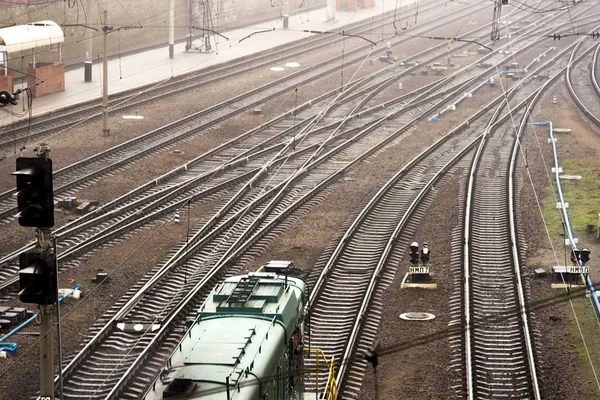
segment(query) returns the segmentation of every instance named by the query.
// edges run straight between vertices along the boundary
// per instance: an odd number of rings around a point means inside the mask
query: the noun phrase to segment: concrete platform
[[[109,95],[168,80],[175,77],[226,63],[234,59],[240,58],[318,34],[305,31],[341,31],[347,24],[372,18],[384,12],[393,11],[396,2],[386,2],[378,0],[373,8],[365,8],[350,12],[336,12],[335,22],[326,22],[327,17],[325,8],[300,13],[289,16],[289,29],[283,29],[283,19],[274,20],[242,29],[220,32],[230,40],[219,38],[217,43],[211,35],[213,51],[209,52],[185,51],[185,43],[175,44],[174,59],[169,59],[169,48],[168,43],[162,48],[108,61],[108,89]],[[71,70],[65,73],[65,90],[33,99],[32,115],[36,117],[78,104],[102,99],[102,62],[95,62],[92,71],[92,82],[84,82],[84,67]],[[18,117],[1,112],[0,126],[9,125],[19,120],[28,119],[28,113],[23,113],[23,96],[17,106],[11,106],[13,111],[24,115]],[[24,84],[17,84],[15,90],[24,88]],[[200,38],[193,43],[200,44]],[[274,79],[279,78],[274,71]]]
[[[419,288],[433,290],[437,289],[437,283],[427,282],[429,283],[416,283],[408,282],[408,280],[411,274],[407,272],[404,277],[401,283],[400,287],[401,289],[410,288]],[[434,274],[430,274],[431,277]]]

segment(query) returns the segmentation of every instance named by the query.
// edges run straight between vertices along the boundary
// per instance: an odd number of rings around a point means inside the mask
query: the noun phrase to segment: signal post
[[[571,288],[582,288],[586,287],[584,275],[589,273],[589,267],[587,264],[590,259],[590,255],[591,251],[587,248],[580,249],[576,247],[571,250],[571,257],[570,259],[573,265],[559,266],[552,266],[553,279],[552,288],[562,289]]]
[[[54,211],[52,169],[52,160],[48,157],[50,149],[48,145],[38,145],[35,150],[38,157],[19,157],[16,161],[16,170],[13,174],[17,180],[18,221],[21,226],[37,228],[37,244],[36,249],[20,254],[19,287],[20,285],[19,298],[24,303],[39,304],[40,334],[40,395],[42,400],[54,400],[54,365],[52,319],[52,306],[57,300],[57,272],[56,255],[51,244],[52,233],[51,229],[54,224]]]
[[[427,243],[423,243],[421,250],[419,252],[419,245],[417,242],[413,242],[409,247],[410,253],[409,255],[410,259],[410,265],[409,270],[405,275],[400,288],[414,288],[437,289],[437,284],[431,282],[430,267],[429,268],[430,251]],[[419,262],[419,255],[421,260],[421,266]]]

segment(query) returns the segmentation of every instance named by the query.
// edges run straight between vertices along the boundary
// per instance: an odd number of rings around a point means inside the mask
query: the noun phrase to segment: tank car
[[[216,286],[198,312],[193,324],[173,353],[152,386],[145,395],[145,400],[171,399],[243,400],[250,399],[302,399],[304,390],[302,344],[304,316],[303,311],[305,300],[305,283],[300,279],[267,272],[258,272],[228,278]]]

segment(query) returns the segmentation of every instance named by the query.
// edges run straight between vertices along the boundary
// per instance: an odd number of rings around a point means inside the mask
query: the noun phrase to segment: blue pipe
[[[533,125],[542,126],[549,125],[550,129],[550,136],[554,155],[555,177],[557,186],[557,190],[560,198],[562,213],[572,251],[578,249],[575,243],[571,229],[567,211],[565,205],[564,199],[560,182],[559,173],[557,153],[556,144],[553,132],[553,127],[552,122],[540,122]],[[600,304],[591,280],[588,273],[584,274],[587,287],[591,294],[597,313],[600,313]],[[577,261],[579,265],[582,265],[580,257]]]
[[[34,321],[38,314],[35,314],[27,320],[17,327],[12,330],[0,339],[0,351],[5,351],[9,352],[14,355],[17,349],[17,343],[5,343],[4,341]]]
[[[21,330],[35,320],[38,315],[39,314],[35,314],[17,327],[12,330],[1,338],[0,339],[0,351],[5,351],[9,352],[14,355],[17,349],[17,343],[6,343],[5,340]],[[74,287],[70,292],[65,295],[59,297],[59,302],[63,302],[67,297],[72,295],[76,290],[81,290],[81,285],[74,283]]]

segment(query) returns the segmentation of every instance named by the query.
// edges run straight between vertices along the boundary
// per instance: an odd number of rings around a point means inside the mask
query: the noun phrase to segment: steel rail
[[[594,65],[598,50],[598,45],[594,46],[591,46],[575,58],[575,54],[582,43],[584,39],[578,41],[577,47],[574,48],[570,57],[567,69],[565,73],[565,78],[567,83],[567,87],[571,96],[583,113],[597,125],[600,126],[600,118],[595,115],[592,111],[586,107],[583,101],[576,93],[571,79],[572,67],[579,62],[595,48],[596,48],[593,58],[594,61],[592,65],[591,74],[594,89],[596,90],[597,84],[595,81]],[[598,25],[595,29],[600,28]]]
[[[4,258],[0,264],[5,263],[9,260],[13,258],[20,253],[23,249],[14,252],[7,257]],[[73,228],[65,232],[61,227],[57,232],[59,234],[63,237],[74,231],[80,228]],[[187,170],[189,166],[193,164],[194,160],[187,163],[182,167],[177,168],[174,171],[178,171]],[[441,80],[433,83],[427,86],[436,85],[440,85],[444,83],[449,78],[445,78]],[[122,204],[124,197],[129,197],[128,194],[118,199],[118,201],[113,201],[112,204]],[[73,222],[75,223],[79,221],[84,221],[88,219],[88,215],[86,215]],[[104,211],[107,209],[109,209],[111,204],[102,207],[100,211]],[[378,74],[372,74],[361,81],[372,79],[371,77]],[[154,187],[153,182],[150,182],[149,185],[147,183],[146,187]],[[394,100],[391,102],[386,102],[386,106],[388,106],[394,102],[399,100]],[[305,102],[305,104],[298,107],[297,109],[303,108],[307,106]],[[171,176],[174,172],[172,171],[164,175]],[[383,82],[390,82],[395,78],[391,78]],[[457,76],[459,72],[455,72],[452,76]],[[357,93],[354,93],[349,96],[355,97]],[[293,109],[290,113],[291,114],[297,113]],[[131,191],[138,193],[140,189],[135,189],[137,190]],[[360,93],[364,93],[366,90],[361,90]],[[407,73],[410,72],[410,69],[405,72]],[[372,88],[372,86],[366,89],[368,90]],[[249,153],[252,151],[248,151],[243,153]],[[156,180],[157,182],[161,180],[161,178]],[[239,158],[243,157],[244,154],[242,154]],[[219,146],[220,149],[225,146]],[[266,124],[261,125],[263,128]],[[424,92],[423,95],[424,95],[428,92]],[[413,93],[405,96],[407,97]],[[468,66],[464,68],[470,68]],[[329,94],[325,94],[326,97]],[[355,109],[358,109],[358,105]],[[361,115],[365,115],[362,112]],[[347,120],[345,120],[341,123],[343,123]],[[299,123],[300,126],[303,123]],[[99,218],[95,218],[96,221]],[[349,92],[344,92],[345,94]],[[320,96],[323,98],[325,96]],[[403,98],[401,96],[400,100]],[[361,104],[365,103],[363,101]],[[311,103],[310,101],[306,103]],[[313,104],[308,104],[309,106]],[[246,134],[242,136],[247,136]],[[259,147],[263,145],[258,145]],[[199,157],[199,159],[203,157]],[[68,225],[72,225],[72,223]],[[368,97],[371,98],[371,96]]]
[[[393,140],[393,137],[386,139],[386,141],[389,140]],[[235,257],[235,254],[231,255],[230,259],[233,257]],[[352,141],[348,141],[348,143],[354,142]],[[327,155],[323,156],[323,157],[327,157],[325,156]],[[377,150],[376,148],[375,151]],[[384,142],[385,142],[385,141],[384,140]],[[340,173],[341,173],[341,172],[340,171]],[[332,176],[332,178],[333,178],[333,177]],[[331,179],[331,178],[330,177],[330,179]],[[242,245],[242,247],[243,247],[243,246]],[[239,251],[239,250],[238,249],[238,251]]]
[[[223,102],[160,128],[115,146],[103,152],[87,158],[57,171],[53,174],[55,179],[81,169],[85,165],[95,162],[103,166],[86,175],[63,184],[55,185],[55,193],[66,190],[114,169],[130,163],[134,160],[156,151],[170,144],[185,138],[239,113],[239,111],[251,108],[258,104],[275,97],[285,92],[294,79],[299,80],[304,84],[333,72],[337,71],[337,67],[327,67],[333,60],[329,59],[310,69],[310,77],[305,77],[307,70],[299,71],[237,96],[230,100]],[[185,125],[191,125],[192,129],[186,129],[166,140],[159,140],[153,144],[147,144],[145,148],[119,161],[106,165],[100,161],[112,155],[125,151],[133,145],[139,145],[165,136],[169,131],[176,130]],[[360,48],[346,53],[345,58],[348,64],[362,59]],[[0,200],[11,198],[15,188],[0,194]],[[275,90],[275,92],[253,101],[250,98],[269,90]],[[14,206],[0,212],[0,217],[5,217],[15,210]],[[228,112],[222,111],[230,104],[236,104],[236,110]],[[389,41],[400,42],[405,39],[394,38]],[[250,102],[243,105],[237,104],[245,100]],[[438,45],[431,49],[439,49],[443,45]],[[471,34],[479,29],[476,29],[465,34]],[[205,123],[206,118],[211,121]],[[323,71],[318,71],[319,67]]]
[[[474,31],[466,33],[467,35],[472,33],[473,32],[477,30],[474,30]],[[416,57],[418,57],[418,55],[413,56]],[[5,193],[5,195],[8,195],[8,193]],[[422,53],[428,52],[426,51]],[[59,172],[58,170],[57,173]],[[76,181],[75,184],[77,183]]]
[[[600,96],[600,87],[597,80],[596,74],[598,62],[598,56],[600,52],[600,44],[596,45],[596,50],[594,51],[593,60],[590,71],[592,83],[593,83],[594,89],[597,95]]]
[[[280,220],[286,217],[328,185],[335,181],[337,177],[353,165],[369,155],[364,154],[350,163],[342,169],[332,175],[283,211],[276,217],[267,222],[262,228],[243,243],[233,252],[228,254],[228,258],[221,258],[220,263],[215,266],[196,286],[189,291],[190,296],[183,300],[164,322],[165,327],[171,324],[175,316],[181,312],[194,294],[201,290],[202,286],[207,283],[222,269],[231,263],[243,253],[248,248],[268,231]],[[137,363],[146,357],[146,353],[157,340],[158,334],[148,345],[143,353],[141,353],[133,364],[122,376],[118,383],[116,383],[113,389],[106,397],[109,398],[116,396],[120,389],[129,378],[136,368]],[[371,154],[389,142],[390,138],[386,138],[383,143],[366,153]],[[293,179],[298,179],[306,172],[300,172],[294,176]],[[321,160],[315,160],[314,165],[318,164]],[[320,158],[328,157],[329,153]],[[330,153],[338,152],[333,149]],[[349,144],[355,141],[348,141]],[[347,144],[341,146],[344,148]]]
[[[240,246],[239,250],[237,252],[238,254],[231,254],[228,260],[224,261],[224,264],[228,264],[228,262],[234,260],[237,255],[238,257],[240,251],[244,250],[244,247],[250,246],[253,241],[251,237],[246,243],[248,243],[244,246]],[[140,355],[138,359],[142,360],[141,359],[145,356],[145,353]],[[255,234],[253,238],[257,238],[259,234]],[[166,319],[165,321],[165,325],[168,325],[169,323]],[[127,372],[126,371],[125,376],[130,374],[132,372]],[[112,393],[116,393],[117,388],[115,388]],[[271,224],[275,223],[273,219],[270,223]],[[135,366],[132,366],[133,369],[135,369]],[[111,396],[109,393],[109,397]],[[135,361],[134,364],[136,364]]]
[[[189,293],[194,293],[200,289],[204,283],[208,282],[218,271],[215,266],[211,271],[213,272],[208,273],[203,280],[200,281]],[[78,362],[77,357],[70,362],[65,368],[65,372],[77,365]],[[325,182],[320,185],[312,190],[313,195],[319,191],[324,187]],[[87,344],[83,351],[78,354],[82,354],[86,352],[86,348],[89,348],[94,343],[96,339],[94,339]],[[173,312],[177,315],[178,310],[181,311],[186,304],[182,304]],[[334,176],[328,178],[327,183],[338,177],[336,176],[342,172],[340,171]],[[109,329],[112,324],[116,319],[114,319],[105,325]],[[342,145],[341,147],[348,146],[355,141],[348,141],[347,144]],[[97,338],[104,333],[101,331],[94,336]],[[310,196],[304,196],[302,201],[307,201]],[[171,320],[170,318],[163,323],[167,326]],[[390,137],[385,140],[384,142],[394,139]],[[236,256],[235,253],[230,256],[230,259]],[[357,162],[359,162],[358,158],[351,166],[352,165]],[[273,219],[270,223],[271,224],[275,223]],[[222,264],[221,266],[216,266],[221,269],[223,266]],[[296,175],[295,177],[296,179],[301,175]],[[189,296],[187,301],[190,301]],[[227,262],[224,263],[226,266]],[[322,156],[326,157],[327,155]],[[281,215],[286,214],[282,213]]]
[[[364,299],[359,308],[356,319],[349,338],[337,372],[336,380],[338,388],[338,393],[343,393],[342,384],[345,380],[347,370],[353,357],[354,350],[357,346],[364,321],[366,320],[366,312],[372,300],[380,278],[403,228],[425,196],[429,193],[433,186],[452,166],[466,155],[482,138],[478,136],[467,146],[462,149],[450,160],[429,180],[403,213],[380,256],[366,291]],[[404,167],[381,189],[363,210],[353,223],[353,228],[349,237],[346,233],[340,243],[346,246],[351,236],[356,232],[355,223],[363,223],[369,213],[371,213],[375,205],[390,189],[406,173],[407,167]],[[438,141],[422,153],[419,158],[425,153],[430,154],[438,147]],[[313,292],[321,291],[322,287],[313,288]],[[337,257],[341,258],[342,254],[338,252]]]
[[[467,398],[472,399],[476,398],[475,390],[473,384],[473,372],[471,346],[472,329],[470,303],[471,296],[470,291],[471,281],[470,267],[471,223],[473,191],[476,168],[486,142],[484,139],[477,151],[469,176],[466,198],[464,226],[463,255],[463,272],[464,276],[463,295],[463,301],[465,325],[464,335],[465,345],[465,354]],[[528,111],[544,90],[557,79],[568,68],[565,66],[512,109],[512,113],[526,106]],[[528,328],[523,328],[529,338],[526,344],[527,356],[532,384],[532,388],[535,398],[539,398],[539,386],[536,372],[534,355]],[[526,327],[527,318],[524,295],[520,287],[518,296],[520,303],[520,315]],[[508,118],[510,114],[506,114],[486,130],[486,136]],[[558,57],[562,57],[570,48],[566,48],[558,55],[538,69],[538,70],[554,62]],[[511,247],[511,256],[517,255],[515,248],[517,242],[513,241]],[[514,270],[519,271],[518,263]],[[524,120],[520,123],[524,125],[526,121]],[[511,235],[517,233],[511,232]]]
[[[198,89],[204,86],[227,80],[256,69],[285,59],[292,55],[296,56],[312,52],[331,45],[331,38],[324,35],[318,35],[271,49],[262,51],[254,55],[217,64],[208,72],[203,70],[195,72],[161,82],[159,87],[154,83],[111,95],[109,103],[109,111],[115,112],[138,106],[170,95],[179,94],[184,90]],[[19,133],[24,135],[29,131],[29,138],[43,136],[50,130],[66,129],[91,117],[99,117],[101,113],[101,106],[95,104],[97,99],[79,105],[84,109],[72,111],[72,107],[59,109],[48,115],[43,115],[43,121],[37,122],[41,117],[35,117],[31,127],[27,122],[14,123],[10,132],[0,133],[0,147],[13,146],[15,141],[22,141],[24,137],[13,139],[8,137]],[[361,29],[371,28],[373,21],[366,22],[362,21],[352,23],[344,30],[349,32],[362,33]],[[390,11],[376,16],[375,23],[382,21],[389,17]],[[150,97],[127,103],[121,106],[121,102],[150,95]],[[432,10],[435,6],[426,5],[425,12]],[[40,128],[43,132],[34,132]],[[414,8],[412,4],[408,7]]]
[[[161,197],[150,205],[145,206],[139,209],[138,213],[132,213],[115,224],[105,228],[94,235],[96,239],[92,238],[88,238],[85,244],[79,246],[62,252],[59,258],[63,260],[68,257],[94,246],[120,234],[128,229],[132,229],[150,220],[155,217],[159,217],[182,206],[187,200],[182,200],[166,208],[161,209],[159,212],[147,213],[150,208],[165,202],[165,199],[176,195],[182,192],[186,187],[197,183],[201,180],[221,170],[233,167],[239,165],[241,161],[248,162],[252,157],[268,151],[271,148],[264,149],[253,152],[249,150],[241,154],[230,162],[224,165],[204,173],[200,176],[190,179],[168,189],[169,192],[165,195],[164,191],[154,193],[153,195],[138,200],[83,223],[69,230],[59,229],[56,233],[63,239],[73,233],[81,230],[84,226],[89,225],[96,224],[118,213],[122,213],[128,210],[133,210],[140,202],[146,202],[154,197]],[[390,107],[399,102],[416,96],[423,97],[423,94],[418,94],[422,91],[419,89],[401,96],[396,99],[385,102],[385,107]],[[406,107],[401,108],[403,112],[418,106],[425,102],[430,101],[435,97],[430,97],[417,102],[413,102]],[[15,283],[17,278],[14,278],[6,280],[0,284],[0,291]],[[447,79],[442,79],[425,86],[433,89],[448,81]],[[217,190],[217,187],[202,192],[193,196],[191,200],[201,197]],[[382,112],[381,107],[375,107],[361,113],[363,117],[369,113],[378,112]],[[453,91],[460,91],[463,84],[448,89],[441,94]],[[226,183],[218,185],[222,187],[238,179],[232,179]],[[28,248],[28,246],[13,253],[17,255]],[[354,128],[344,133],[346,135],[359,128]],[[121,204],[125,201],[122,197],[116,203]],[[192,163],[188,162],[185,169],[187,170]],[[264,145],[257,145],[256,148],[260,149]],[[281,144],[276,144],[275,148],[283,146]],[[111,231],[103,236],[102,232]],[[165,175],[172,176],[172,172]],[[126,226],[119,228],[117,227],[122,225]],[[144,216],[139,218],[140,213]],[[334,127],[335,123],[329,125]],[[130,221],[135,219],[135,221],[128,223]],[[175,170],[183,169],[180,167]],[[308,151],[305,148],[303,152]],[[430,93],[430,90],[425,93]]]

